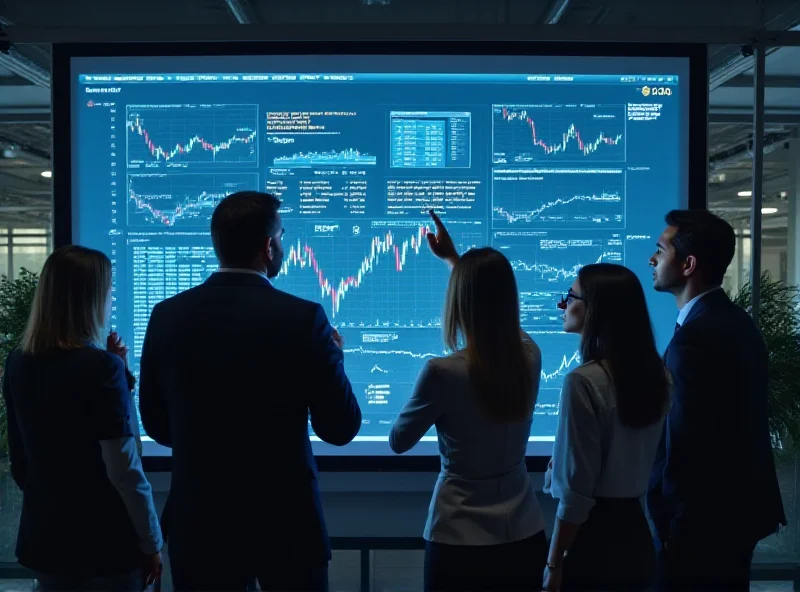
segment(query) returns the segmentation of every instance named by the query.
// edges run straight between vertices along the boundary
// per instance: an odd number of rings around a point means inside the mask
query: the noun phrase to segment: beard
[[[655,275],[653,283],[653,288],[659,292],[672,292],[677,289],[682,287],[683,283],[679,274],[674,273],[670,273],[670,270],[664,270],[664,272]]]
[[[276,245],[274,249],[274,258],[266,263],[268,278],[273,279],[279,275],[282,265],[284,257],[284,253],[282,245]]]

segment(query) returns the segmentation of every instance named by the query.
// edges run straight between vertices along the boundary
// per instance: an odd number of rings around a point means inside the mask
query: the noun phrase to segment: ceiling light
[[[747,213],[751,211],[751,207],[740,206],[742,207],[730,206],[722,206],[718,207],[712,206],[710,208],[713,212],[736,213]]]
[[[46,170],[41,172],[41,176],[46,178],[50,178],[52,177],[52,173],[50,170]]]
[[[788,192],[786,191],[781,191],[780,193],[780,197],[783,198],[787,198],[788,194]]]
[[[765,215],[774,214],[778,212],[778,208],[772,207],[765,207],[761,208],[761,213]]]
[[[740,191],[736,194],[740,197],[751,197],[752,195],[752,191],[748,190],[746,191]]]
[[[713,173],[715,174],[710,174],[709,178],[709,182],[713,184],[725,183],[726,179],[726,174],[724,173]]]

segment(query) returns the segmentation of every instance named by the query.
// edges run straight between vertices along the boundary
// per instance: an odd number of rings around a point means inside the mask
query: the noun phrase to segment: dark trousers
[[[226,549],[218,547],[208,555],[180,556],[170,553],[170,566],[174,592],[235,591],[255,590],[254,584],[257,579],[261,590],[267,592],[328,592],[328,566],[296,556],[291,557],[283,556],[277,550],[261,553],[258,560],[248,559],[248,549]]]
[[[141,592],[143,588],[142,573],[137,570],[130,573],[113,576],[92,577],[51,575],[40,573],[36,573],[37,584],[36,591],[45,592]]]
[[[658,543],[658,583],[657,588],[659,592],[750,592],[750,572],[755,543],[743,541],[735,536],[726,536],[722,533],[710,532],[705,529],[699,529],[693,536],[688,533],[683,542],[671,545],[667,551]]]
[[[653,585],[656,577],[656,553],[648,523],[640,501],[635,499],[598,498],[585,523],[581,525],[575,540],[563,563],[562,592],[595,591],[634,592],[648,589]]]
[[[518,542],[485,546],[452,545],[430,542],[426,543],[424,571],[424,588],[426,592],[504,591],[541,591],[544,567],[547,559],[548,545],[544,531]]]

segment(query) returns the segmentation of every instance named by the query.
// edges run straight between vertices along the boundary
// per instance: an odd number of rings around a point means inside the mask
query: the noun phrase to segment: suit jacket
[[[141,564],[142,556],[138,546],[139,538],[120,494],[109,479],[99,442],[132,436],[131,400],[122,359],[93,346],[34,355],[15,350],[8,356],[3,377],[3,393],[8,413],[8,441],[12,476],[21,490],[23,499],[16,550],[20,565],[52,575],[107,576],[130,572]]]
[[[156,442],[172,448],[172,481],[163,519],[172,557],[198,558],[215,545],[240,545],[243,553],[279,552],[314,563],[325,563],[331,554],[320,501],[316,467],[309,438],[309,419],[316,435],[332,445],[346,445],[356,436],[361,424],[361,412],[343,367],[343,355],[332,339],[332,329],[321,306],[276,290],[266,278],[253,274],[222,272],[213,274],[205,283],[158,304],[153,310],[143,344],[140,373],[140,413],[144,429]]]
[[[665,360],[673,381],[673,401],[665,423],[649,484],[648,508],[660,539],[675,541],[714,532],[715,536],[740,538],[745,544],[754,544],[786,523],[775,467],[768,424],[768,352],[759,330],[746,311],[732,303],[723,290],[714,290],[697,301],[667,348]]]
[[[397,454],[409,451],[435,424],[441,461],[441,470],[435,485],[424,533],[425,540],[445,544],[495,545],[519,541],[545,530],[544,517],[525,465],[526,446],[530,435],[533,410],[528,417],[518,422],[500,423],[488,418],[476,394],[469,375],[466,352],[458,351],[448,356],[429,360],[419,374],[411,396],[396,419],[389,436],[389,445]],[[529,355],[534,403],[538,394],[542,363],[540,349],[526,333],[524,339]]]

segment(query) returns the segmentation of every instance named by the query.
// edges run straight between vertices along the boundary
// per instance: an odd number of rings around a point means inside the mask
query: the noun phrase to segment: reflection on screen
[[[441,317],[448,270],[427,249],[425,235],[432,227],[426,213],[432,207],[443,217],[460,250],[490,244],[507,255],[517,275],[523,326],[539,344],[543,354],[541,386],[528,452],[549,455],[556,426],[560,390],[564,375],[581,363],[577,338],[561,332],[561,312],[555,307],[583,265],[602,261],[628,264],[644,282],[661,347],[674,321],[673,303],[652,293],[648,260],[668,209],[686,206],[687,60],[672,58],[484,58],[396,57],[379,61],[355,57],[280,57],[281,71],[274,71],[276,60],[263,57],[73,59],[73,240],[108,252],[115,265],[114,324],[131,344],[136,371],[150,311],[160,301],[204,281],[218,267],[209,238],[210,215],[223,197],[235,191],[256,189],[276,194],[282,201],[285,259],[275,286],[298,296],[319,302],[346,339],[345,366],[363,409],[363,426],[355,443],[338,450],[314,441],[317,453],[388,455],[387,434],[426,360],[446,354],[441,338]],[[434,430],[412,453],[436,454]],[[169,454],[152,442],[145,441],[145,454]]]

